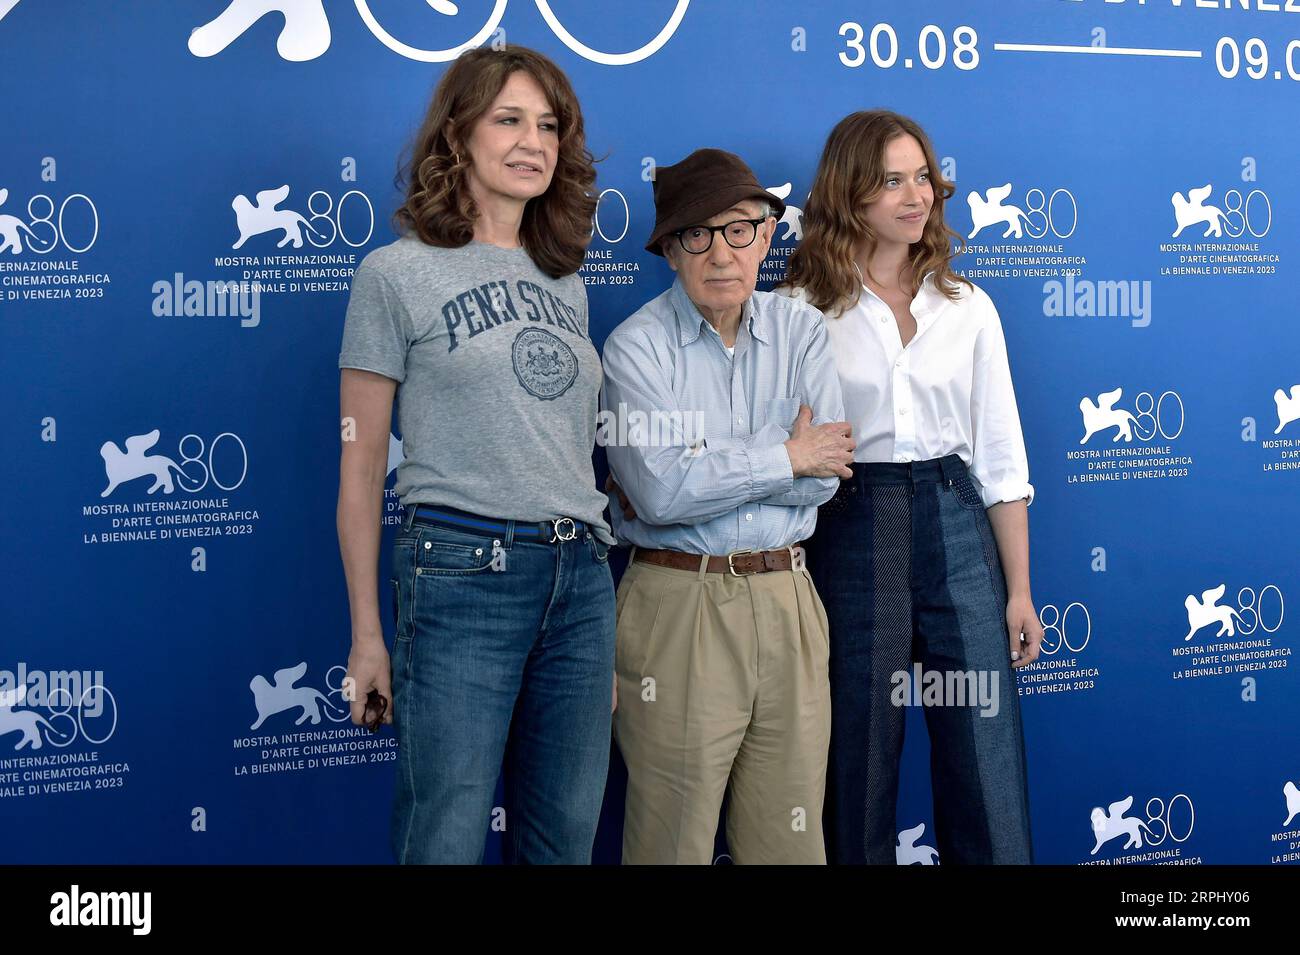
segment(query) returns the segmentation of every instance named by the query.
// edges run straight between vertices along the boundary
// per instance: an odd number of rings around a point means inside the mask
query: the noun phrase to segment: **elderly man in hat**
[[[615,533],[634,548],[618,592],[615,734],[629,772],[622,856],[625,863],[707,863],[712,861],[719,812],[728,787],[727,842],[736,863],[825,863],[821,819],[830,724],[827,619],[797,545],[814,531],[817,510],[849,475],[853,446],[822,315],[810,305],[754,288],[784,203],[763,188],[739,156],[705,148],[658,172],[653,186],[657,220],[646,250],[664,256],[676,274],[675,284],[614,329],[604,347],[603,413],[621,421],[620,440],[605,442],[613,478],[629,506],[612,497]]]

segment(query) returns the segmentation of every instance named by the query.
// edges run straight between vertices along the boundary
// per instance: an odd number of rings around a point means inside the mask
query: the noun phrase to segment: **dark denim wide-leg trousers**
[[[941,674],[948,688],[984,686],[984,706],[969,698],[955,706],[950,692],[939,705],[923,706],[931,745],[931,773],[937,846],[941,864],[1030,864],[1032,857],[1025,754],[1017,688],[1011,667],[1005,614],[1006,586],[986,509],[960,457],[952,456],[909,464],[854,464],[854,474],[819,514],[817,530],[807,547],[808,566],[830,619],[832,726],[824,826],[830,863],[894,864],[897,834],[895,813],[907,707],[898,700],[920,700],[920,685],[912,690],[918,662],[924,675]]]

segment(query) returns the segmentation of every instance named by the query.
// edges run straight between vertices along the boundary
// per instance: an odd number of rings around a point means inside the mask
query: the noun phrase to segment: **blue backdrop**
[[[1300,3],[1195,0],[895,0],[582,2],[578,0],[199,0],[162,4],[0,0],[0,40],[9,79],[0,98],[0,317],[4,420],[4,616],[0,642],[0,859],[12,862],[386,862],[395,739],[351,727],[339,697],[350,632],[334,522],[338,467],[338,352],[351,272],[367,251],[390,240],[396,164],[450,55],[463,43],[518,43],[544,50],[569,73],[583,104],[603,195],[586,272],[595,342],[671,281],[664,263],[640,250],[652,222],[651,171],[705,145],[737,151],[794,206],[764,269],[765,287],[782,274],[822,144],[832,124],[851,110],[889,106],[922,122],[957,189],[948,220],[972,245],[958,263],[997,303],[1006,331],[1037,497],[1030,511],[1033,590],[1048,635],[1042,661],[1021,674],[1037,859],[1055,863],[1271,863],[1300,859],[1300,708],[1294,662],[1300,442],[1300,334],[1289,297],[1300,190],[1290,176],[1300,114]],[[924,722],[911,713],[899,823],[901,861],[934,859]],[[596,859],[617,861],[624,778],[613,766]],[[204,293],[217,279],[259,284],[230,310]],[[398,520],[389,473],[388,522]]]

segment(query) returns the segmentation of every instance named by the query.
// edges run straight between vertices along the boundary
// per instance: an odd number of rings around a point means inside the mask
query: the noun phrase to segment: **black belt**
[[[449,507],[419,504],[414,507],[414,520],[447,528],[491,538],[501,538],[506,536],[510,525],[514,527],[514,539],[542,543],[556,543],[574,540],[591,534],[590,527],[583,522],[568,517],[539,522],[508,521],[485,517]]]

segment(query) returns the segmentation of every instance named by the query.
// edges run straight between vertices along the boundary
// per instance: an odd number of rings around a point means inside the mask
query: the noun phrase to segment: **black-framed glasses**
[[[727,244],[736,249],[744,248],[752,244],[755,239],[758,225],[765,221],[765,217],[750,219],[741,219],[732,221],[720,226],[690,226],[674,233],[682,249],[688,253],[696,255],[706,253],[711,247],[715,233],[721,232]]]

